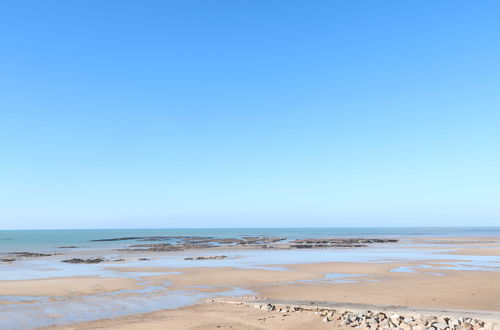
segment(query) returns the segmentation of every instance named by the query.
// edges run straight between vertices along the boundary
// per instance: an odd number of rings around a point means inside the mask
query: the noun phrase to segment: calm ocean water
[[[290,239],[316,237],[392,237],[411,236],[434,237],[473,236],[500,236],[500,227],[465,227],[423,228],[358,228],[241,228],[159,229],[103,229],[81,230],[6,230],[0,231],[0,252],[25,251],[33,252],[37,251],[52,250],[62,246],[77,246],[84,249],[105,248],[128,245],[135,241],[92,242],[92,240],[109,238],[151,236],[193,236],[214,237],[218,238],[227,237],[256,236],[274,236],[285,237]]]

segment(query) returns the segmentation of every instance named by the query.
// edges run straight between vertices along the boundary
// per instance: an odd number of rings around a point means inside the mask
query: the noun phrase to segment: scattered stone
[[[12,262],[16,260],[17,259],[11,258],[3,258],[5,259],[0,259],[0,261],[5,262]]]

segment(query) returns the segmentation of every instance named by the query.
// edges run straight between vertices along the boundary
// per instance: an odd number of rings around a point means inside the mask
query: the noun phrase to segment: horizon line
[[[500,226],[448,226],[443,226],[299,226],[277,227],[148,227],[126,228],[50,228],[12,229],[0,229],[0,231],[36,231],[65,230],[194,230],[225,230],[230,229],[234,230],[243,229],[386,229],[390,228],[395,229],[445,229],[449,228],[458,229],[485,228],[500,229]]]

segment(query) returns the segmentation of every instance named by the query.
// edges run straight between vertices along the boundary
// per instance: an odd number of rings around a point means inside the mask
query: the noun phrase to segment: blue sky
[[[410,226],[499,225],[500,212],[500,2],[494,1],[61,1],[1,1],[0,6],[0,228],[231,227],[326,226]]]

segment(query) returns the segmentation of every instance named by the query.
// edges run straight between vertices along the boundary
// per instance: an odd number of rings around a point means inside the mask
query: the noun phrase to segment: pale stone
[[[417,326],[413,326],[412,329],[415,330],[425,330],[426,328],[425,326],[419,325],[415,325]]]
[[[438,323],[443,323],[448,324],[448,319],[444,317],[438,317],[437,320]]]
[[[263,310],[264,309],[268,311],[270,311],[274,310],[275,307],[271,304],[266,304],[268,305],[263,306]]]
[[[436,322],[438,323],[433,323],[432,326],[437,329],[440,330],[446,330],[444,329],[448,328],[448,324],[446,323]]]
[[[485,323],[486,322],[482,322],[484,321],[478,319],[474,319],[474,323],[481,327],[484,327]]]
[[[429,326],[436,321],[436,318],[432,316],[428,316],[423,319],[425,320],[423,320],[425,325]]]
[[[388,322],[387,320],[383,320],[379,322],[379,327],[384,328],[390,327],[389,326]]]

